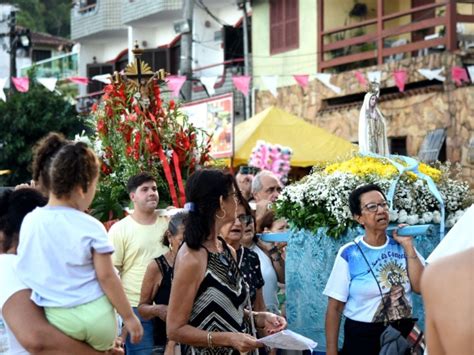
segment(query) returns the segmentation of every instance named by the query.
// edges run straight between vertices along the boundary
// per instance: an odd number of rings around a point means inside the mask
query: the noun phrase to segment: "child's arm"
[[[111,303],[115,308],[123,319],[125,326],[130,334],[132,343],[138,343],[141,339],[143,335],[143,329],[139,320],[134,314],[122,287],[120,280],[115,272],[110,254],[100,254],[96,252],[93,252],[93,261],[98,280],[104,292]]]
[[[85,343],[73,339],[62,333],[48,322],[42,309],[34,304],[30,299],[31,292],[28,288],[14,293],[5,303],[2,310],[4,318],[12,332],[23,347],[31,354],[57,354],[98,355],[103,353],[95,350]],[[119,354],[124,352],[122,351],[114,352],[110,350],[109,354]]]

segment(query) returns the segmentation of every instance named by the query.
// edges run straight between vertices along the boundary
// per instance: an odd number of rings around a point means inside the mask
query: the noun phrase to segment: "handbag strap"
[[[381,288],[379,283],[370,265],[370,264],[362,250],[362,249],[356,240],[354,240],[355,245],[357,246],[364,259],[367,264],[372,275],[378,287],[381,298],[381,299],[383,306],[383,312],[385,316],[387,324],[388,323],[390,323],[390,321],[387,313],[386,306]]]

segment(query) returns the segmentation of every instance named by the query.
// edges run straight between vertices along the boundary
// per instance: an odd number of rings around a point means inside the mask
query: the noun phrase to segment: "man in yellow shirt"
[[[142,282],[147,267],[150,262],[167,251],[160,241],[167,228],[168,223],[165,217],[158,217],[156,210],[159,199],[156,182],[151,174],[144,172],[130,178],[127,185],[127,189],[134,208],[133,213],[113,225],[109,232],[109,237],[116,251],[112,254],[114,265],[118,271],[126,294],[136,315],[140,318],[145,332],[141,342],[137,344],[132,344],[128,336],[125,342],[127,354],[140,355],[151,354],[153,346],[153,324],[151,320],[147,321],[141,318],[138,314],[137,308],[139,301]]]

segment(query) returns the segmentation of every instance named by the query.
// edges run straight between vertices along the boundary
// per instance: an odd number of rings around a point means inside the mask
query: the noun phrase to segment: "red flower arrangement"
[[[184,189],[184,181],[196,168],[210,163],[210,135],[190,123],[185,115],[179,111],[179,106],[171,99],[168,104],[163,104],[160,87],[161,81],[154,75],[146,84],[139,87],[134,83],[117,80],[104,88],[104,94],[100,103],[93,109],[92,116],[96,132],[95,148],[102,161],[102,177],[98,194],[102,192],[115,196],[122,196],[123,204],[128,196],[120,195],[119,190],[124,190],[124,186],[129,177],[142,171],[150,172],[157,178],[161,203],[181,207],[185,204]]]

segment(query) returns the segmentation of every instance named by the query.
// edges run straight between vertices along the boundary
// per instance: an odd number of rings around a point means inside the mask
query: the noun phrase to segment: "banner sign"
[[[205,130],[208,134],[212,135],[210,155],[214,158],[224,158],[233,156],[234,124],[233,94],[227,94],[214,97],[208,99],[200,100],[184,104],[180,109],[184,113],[189,117],[189,121],[197,127]]]

